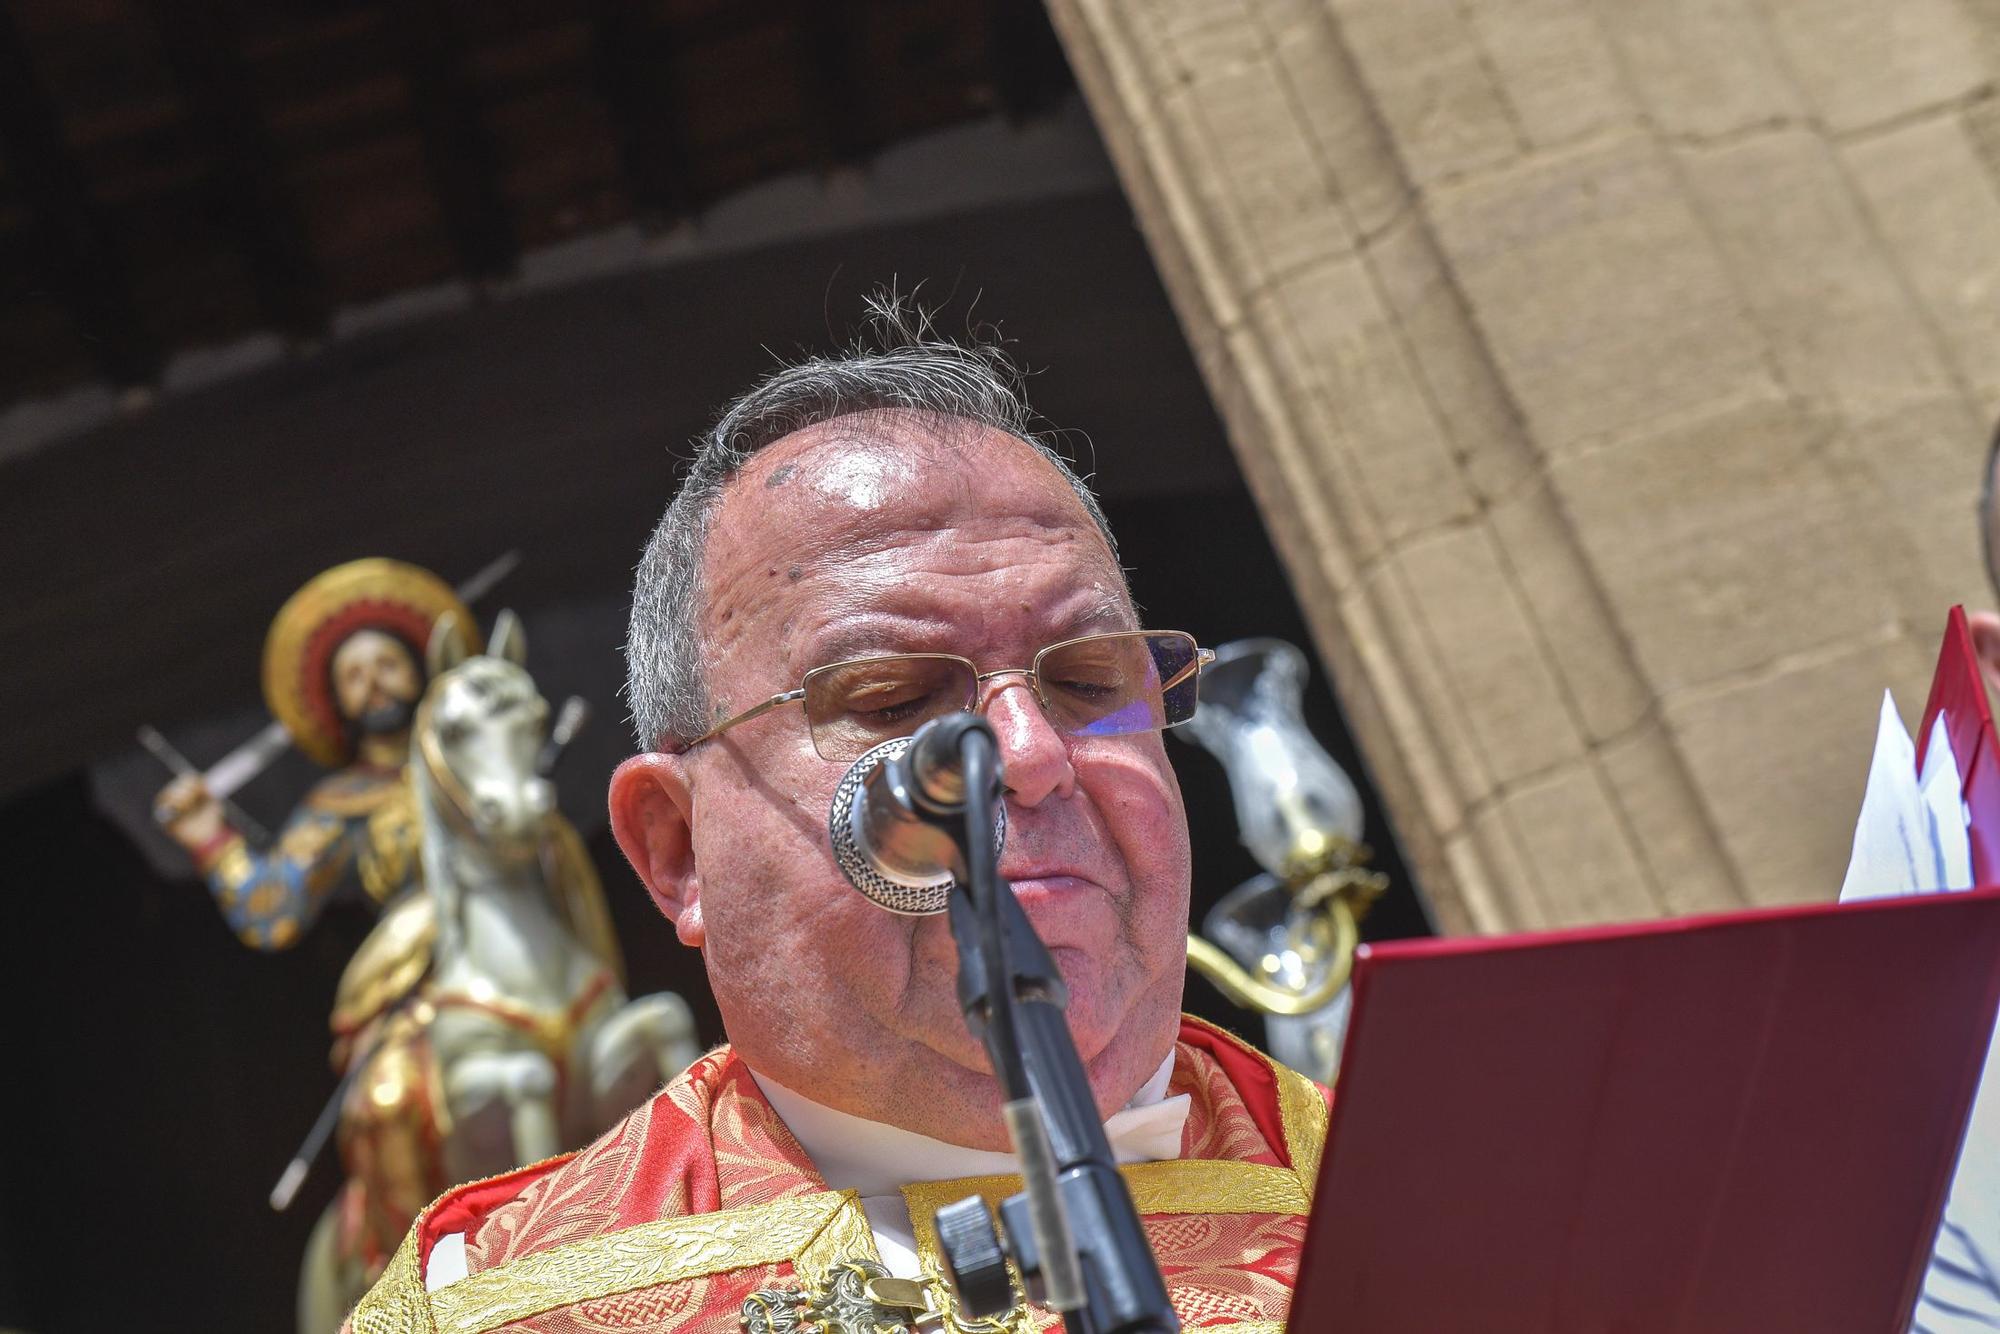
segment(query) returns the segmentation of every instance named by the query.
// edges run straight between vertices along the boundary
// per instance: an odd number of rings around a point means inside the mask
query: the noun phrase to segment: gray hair
[[[1116,557],[1117,546],[1097,498],[1070,462],[1032,428],[1035,417],[1023,398],[1021,371],[1000,347],[985,339],[959,343],[936,335],[929,313],[889,291],[868,298],[870,338],[859,341],[842,354],[784,365],[727,406],[709,431],[698,440],[686,478],[653,533],[638,567],[628,628],[626,693],[638,745],[643,751],[691,741],[712,726],[702,627],[705,592],[702,570],[709,524],[728,482],[763,448],[787,436],[836,418],[869,411],[896,410],[921,414],[939,431],[967,425],[997,429],[1019,438],[1040,453],[1070,485]]]

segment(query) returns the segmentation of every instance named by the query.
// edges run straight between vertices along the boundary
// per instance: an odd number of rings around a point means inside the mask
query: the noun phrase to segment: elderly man
[[[994,351],[940,343],[885,306],[881,348],[782,369],[725,411],[655,533],[639,570],[628,646],[630,698],[642,750],[614,775],[609,804],[618,842],[683,943],[700,949],[731,1040],[580,1154],[450,1193],[426,1212],[351,1326],[358,1331],[781,1328],[784,1314],[824,1301],[846,1264],[873,1262],[910,1281],[870,1289],[883,1329],[950,1310],[930,1218],[942,1202],[1013,1189],[996,1082],[954,999],[956,958],[945,920],[884,912],[847,885],[830,856],[826,815],[837,783],[862,751],[946,711],[980,709],[998,733],[1009,830],[1001,868],[1065,975],[1072,1032],[1181,1318],[1190,1327],[1275,1329],[1286,1313],[1326,1118],[1325,1091],[1216,1030],[1180,1016],[1190,868],[1184,809],[1159,731],[1191,712],[1192,691],[1161,698],[1161,678],[1194,670],[1193,641],[1141,626],[1099,506],[1078,476],[1031,434],[1012,371]],[[1004,1328],[1045,1328],[1054,1317],[1022,1306]]]

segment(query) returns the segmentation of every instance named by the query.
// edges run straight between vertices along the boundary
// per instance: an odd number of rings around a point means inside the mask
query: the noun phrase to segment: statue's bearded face
[[[364,735],[390,735],[408,729],[423,687],[422,674],[414,656],[399,638],[381,631],[361,629],[343,641],[332,657],[331,672],[336,703],[342,716]]]

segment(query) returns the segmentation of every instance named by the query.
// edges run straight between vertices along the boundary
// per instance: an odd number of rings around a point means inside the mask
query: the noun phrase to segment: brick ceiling
[[[735,4],[717,0],[410,0],[403,4],[245,0],[0,0],[0,406],[89,381],[146,384],[176,351],[228,343],[263,330],[311,341],[338,311],[445,281],[504,279],[532,249],[623,223],[666,229],[732,192],[773,176],[859,164],[893,141],[997,111],[1021,119],[1055,104],[1071,87],[1059,50],[1034,0],[803,0]]]

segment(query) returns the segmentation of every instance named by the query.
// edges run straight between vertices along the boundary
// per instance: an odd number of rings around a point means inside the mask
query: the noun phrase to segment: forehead
[[[793,433],[762,450],[727,484],[711,525],[705,564],[717,574],[749,557],[783,550],[797,557],[858,556],[926,534],[956,529],[1033,528],[1090,535],[1090,546],[1110,559],[1108,547],[1072,487],[1036,449],[1006,432],[964,421],[938,422],[913,413],[887,411],[852,414]]]
[[[399,638],[384,631],[372,629],[361,629],[346,637],[335,650],[332,661],[337,664],[344,660],[360,656],[376,656],[385,651],[392,651],[407,657],[412,656]]]
[[[913,604],[934,591],[992,587],[1011,578],[1077,582],[1123,599],[1123,578],[1104,538],[1068,480],[1035,447],[1003,431],[963,421],[940,423],[912,413],[874,412],[839,418],[789,435],[763,450],[729,482],[712,518],[704,564],[709,629],[773,602],[787,603],[788,622],[812,604],[868,601]]]

